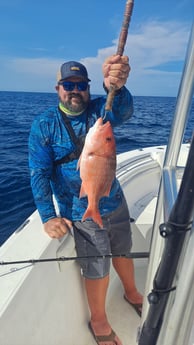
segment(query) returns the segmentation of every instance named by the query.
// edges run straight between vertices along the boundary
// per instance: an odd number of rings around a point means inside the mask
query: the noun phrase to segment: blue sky
[[[0,0],[0,60],[1,68],[0,91],[26,91],[55,92],[55,79],[58,68],[64,62],[70,60],[76,60],[85,64],[88,70],[91,81],[91,93],[96,94],[103,93],[101,65],[106,57],[116,52],[118,39],[122,23],[126,0],[120,0],[46,0]],[[151,0],[147,1],[135,0],[125,52],[129,57],[131,66],[131,72],[127,84],[133,95],[172,96],[177,95],[182,72],[188,39],[193,19],[193,0]]]

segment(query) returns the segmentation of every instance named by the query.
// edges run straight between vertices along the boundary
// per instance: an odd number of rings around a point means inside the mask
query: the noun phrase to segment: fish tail
[[[89,208],[87,208],[82,218],[82,221],[86,220],[88,218],[92,218],[94,222],[98,224],[100,228],[103,228],[103,224],[102,219],[101,217],[98,209],[94,209],[96,210]]]

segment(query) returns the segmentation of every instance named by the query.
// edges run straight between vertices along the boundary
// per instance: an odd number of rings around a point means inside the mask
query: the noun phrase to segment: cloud
[[[134,33],[129,34],[124,53],[129,56],[132,69],[128,84],[133,89],[133,93],[141,95],[176,95],[181,74],[181,70],[176,70],[176,72],[168,70],[168,66],[171,62],[175,65],[180,66],[180,61],[184,61],[189,33],[189,28],[181,23],[173,22],[149,22],[136,29]],[[113,41],[113,46],[98,51],[97,57],[93,58],[86,58],[82,61],[87,65],[92,79],[98,80],[101,67],[101,65],[107,56],[115,53],[117,48],[118,39]]]
[[[131,57],[132,70],[130,83],[133,87],[135,94],[143,94],[176,96],[177,94],[182,71],[180,68],[183,64],[185,58],[187,45],[189,36],[189,27],[179,23],[173,22],[160,23],[156,22],[152,22],[140,28],[138,32],[133,35],[130,35],[126,49],[126,53]],[[168,65],[177,66],[169,71]]]
[[[58,61],[46,58],[26,58],[14,58],[16,59],[12,59],[10,68],[14,71],[20,74],[29,74],[29,75],[33,74],[37,75],[41,77],[44,77],[52,73],[56,73],[56,64],[60,64],[60,62]]]
[[[57,60],[49,58],[1,58],[0,61],[1,66],[3,65],[4,67],[1,74],[0,89],[10,91],[29,91],[54,92],[54,86],[55,86],[57,70],[62,62],[61,60]]]
[[[129,56],[132,69],[127,85],[131,89],[133,94],[140,95],[176,95],[181,74],[180,70],[170,71],[166,68],[169,63],[177,64],[184,60],[189,33],[189,27],[184,24],[176,22],[158,22],[148,22],[134,29],[129,34],[125,49],[125,54]],[[48,57],[42,58],[1,58],[1,64],[3,72],[0,83],[4,80],[4,85],[0,85],[0,89],[9,90],[14,87],[15,90],[44,91],[53,91],[53,86],[55,83],[55,76],[59,67],[65,60],[55,59]],[[105,58],[115,53],[117,49],[118,39],[114,39],[111,46],[98,50],[97,55],[93,57],[83,57],[80,61],[86,65],[92,82],[91,88],[91,92],[97,94],[103,92],[102,85],[102,64]],[[5,76],[7,77],[7,85],[5,81]],[[10,80],[13,80],[10,86]]]
[[[140,63],[141,68],[150,68],[167,62],[174,61],[178,61],[183,59],[185,54],[185,50],[188,37],[188,28],[178,23],[174,22],[170,22],[162,23],[152,22],[140,28],[138,33],[129,36],[129,39],[126,50],[129,54],[131,53],[134,65],[135,65],[136,69]],[[132,46],[132,50],[130,49]]]

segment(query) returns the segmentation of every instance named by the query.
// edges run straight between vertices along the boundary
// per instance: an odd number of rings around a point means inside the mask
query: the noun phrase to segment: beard
[[[70,111],[70,112],[75,113],[80,113],[84,111],[87,107],[89,103],[90,99],[90,94],[88,94],[88,96],[86,100],[85,101],[81,94],[74,93],[73,92],[68,95],[68,99],[69,100],[65,101],[60,100],[60,101],[64,107]]]

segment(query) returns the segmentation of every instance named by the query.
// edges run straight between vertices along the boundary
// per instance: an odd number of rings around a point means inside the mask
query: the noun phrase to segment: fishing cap
[[[60,69],[57,75],[57,80],[58,82],[65,79],[72,77],[77,77],[81,78],[86,81],[90,81],[90,79],[88,77],[88,73],[86,67],[82,64],[78,62],[73,61],[69,61],[61,65]]]

